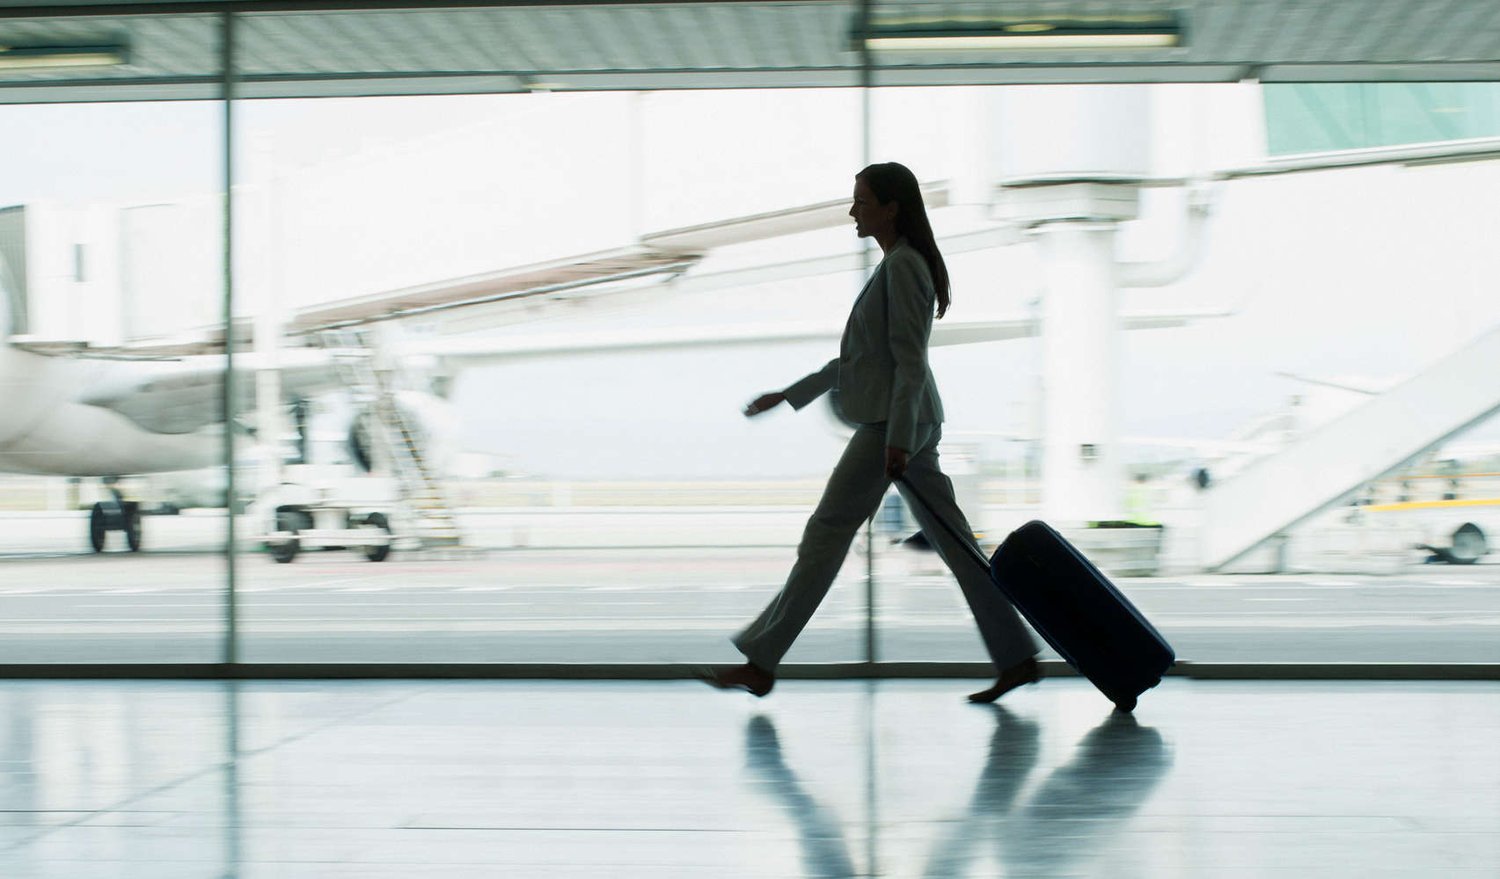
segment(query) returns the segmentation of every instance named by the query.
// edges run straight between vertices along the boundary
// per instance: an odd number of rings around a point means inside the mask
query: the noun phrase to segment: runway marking
[[[222,611],[225,603],[221,600],[194,603],[168,602],[161,602],[150,604],[148,609],[192,609],[196,608],[217,611]],[[120,606],[116,604],[90,603],[81,603],[68,606],[79,610],[90,609],[116,611],[120,610]],[[282,605],[289,607],[297,605]],[[266,605],[255,605],[258,607]]]
[[[361,602],[357,603],[328,601],[310,601],[306,602],[256,602],[243,609],[250,611],[277,608],[312,609],[317,608],[345,608],[353,610],[386,607],[414,610],[433,609],[446,607],[470,609],[481,607],[492,608],[526,608],[530,604],[510,603],[497,605],[476,603],[471,601],[422,601],[418,602],[392,601]],[[641,607],[657,605],[676,605],[680,602],[621,601],[598,601],[586,603],[585,607]],[[206,604],[186,603],[154,603],[151,608],[222,608],[222,603],[211,602]],[[80,609],[119,610],[119,605],[94,603],[72,605]]]
[[[1165,589],[1180,589],[1184,588],[1226,591],[1240,591],[1250,589],[1264,589],[1272,591],[1304,588],[1324,590],[1351,590],[1382,581],[1376,578],[1367,583],[1317,583],[1306,581],[1282,581],[1257,583],[1239,581],[1205,580],[1186,580],[1175,583],[1167,583],[1136,581],[1124,581],[1131,590],[1156,588]]]
[[[1220,592],[1239,592],[1257,590],[1276,592],[1303,589],[1321,591],[1350,591],[1373,588],[1384,588],[1408,590],[1434,590],[1464,588],[1497,588],[1500,584],[1486,579],[1440,582],[1417,582],[1400,579],[1394,576],[1386,577],[1373,576],[1366,581],[1344,584],[1315,584],[1302,582],[1248,583],[1205,581],[1183,581],[1175,583],[1136,581],[1121,582],[1128,592],[1157,591],[1168,593],[1179,593],[1190,590],[1198,590]]]
[[[318,588],[323,588],[333,586],[342,586],[346,584],[362,584],[367,583],[377,575],[370,575],[328,579],[319,578],[311,581],[300,580],[284,584],[277,583],[275,588],[307,588],[311,586]]]

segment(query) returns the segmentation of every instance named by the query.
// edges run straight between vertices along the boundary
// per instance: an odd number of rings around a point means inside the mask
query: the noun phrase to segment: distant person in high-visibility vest
[[[1150,490],[1146,473],[1137,473],[1132,483],[1127,490],[1125,500],[1125,520],[1134,525],[1150,527],[1159,525],[1152,514]]]
[[[843,415],[859,424],[803,533],[795,563],[780,594],[732,641],[748,660],[744,665],[701,672],[714,687],[741,689],[760,697],[772,691],[778,666],[827,593],[860,526],[873,515],[893,480],[902,479],[903,494],[910,486],[927,502],[908,505],[925,534],[958,580],[998,674],[994,685],[969,697],[972,702],[991,702],[1015,687],[1038,681],[1037,642],[983,566],[972,563],[973,531],[955,501],[952,483],[941,471],[937,457],[944,411],[927,358],[932,321],[943,316],[950,303],[947,269],[935,241],[915,175],[901,164],[887,163],[868,166],[856,176],[850,213],[860,238],[873,238],[885,255],[855,301],[835,359],[782,391],[764,394],[745,407],[749,418],[787,402],[799,410],[826,392],[837,389]]]

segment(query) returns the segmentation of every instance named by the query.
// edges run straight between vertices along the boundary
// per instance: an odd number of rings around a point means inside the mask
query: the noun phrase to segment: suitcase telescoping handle
[[[990,560],[986,557],[972,535],[963,535],[949,522],[936,514],[932,505],[913,484],[903,477],[899,477],[895,480],[902,487],[912,500],[924,508],[932,519],[936,519],[942,529],[959,543],[976,563],[988,573],[991,569]],[[932,547],[936,550],[936,544]]]

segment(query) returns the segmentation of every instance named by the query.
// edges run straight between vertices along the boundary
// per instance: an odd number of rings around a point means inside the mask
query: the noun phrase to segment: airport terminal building
[[[83,0],[45,4],[0,0],[0,750],[6,770],[0,876],[11,877],[1108,877],[1495,876],[1500,866],[1500,332],[1500,8],[1488,0],[443,0]],[[712,691],[697,678],[742,659],[731,640],[782,589],[834,464],[861,430],[834,395],[746,419],[745,405],[828,364],[885,252],[855,228],[857,172],[893,160],[911,168],[953,291],[924,356],[942,396],[941,467],[986,554],[1030,519],[1051,523],[1170,641],[1177,662],[1132,712],[1114,710],[1057,648],[1042,648],[1039,681],[977,706],[962,696],[994,671],[963,592],[895,488],[867,520],[767,696]]]

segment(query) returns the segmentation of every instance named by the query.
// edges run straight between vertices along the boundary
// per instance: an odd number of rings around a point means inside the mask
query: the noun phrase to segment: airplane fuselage
[[[125,361],[114,362],[42,355],[0,344],[0,472],[83,477],[99,477],[176,471],[211,466],[222,460],[222,425],[213,424],[188,433],[164,434],[146,430],[123,415],[109,409],[80,402],[81,394],[117,372],[128,372],[138,365]]]

